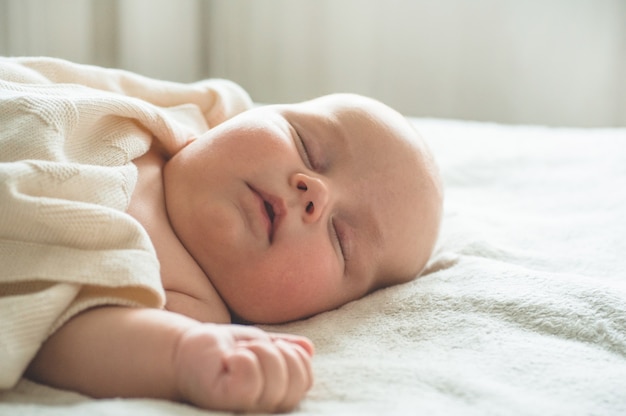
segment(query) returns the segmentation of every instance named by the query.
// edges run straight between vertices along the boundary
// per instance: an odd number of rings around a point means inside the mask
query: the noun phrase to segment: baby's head
[[[236,317],[255,323],[277,323],[301,318],[332,309],[380,288],[410,280],[419,274],[430,256],[438,233],[442,208],[442,189],[436,166],[421,137],[403,116],[378,101],[356,95],[336,94],[297,104],[259,107],[243,113],[212,129],[177,153],[166,165],[164,177],[168,215],[179,238],[210,279],[215,288]]]

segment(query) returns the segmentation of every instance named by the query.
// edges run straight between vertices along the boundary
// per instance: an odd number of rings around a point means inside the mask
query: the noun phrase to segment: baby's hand
[[[204,408],[217,410],[267,412],[283,412],[293,409],[312,386],[313,378],[311,364],[313,349],[311,342],[306,338],[289,335],[267,333],[257,328],[235,325],[202,324],[187,331],[181,338],[174,358],[178,389],[182,399]]]

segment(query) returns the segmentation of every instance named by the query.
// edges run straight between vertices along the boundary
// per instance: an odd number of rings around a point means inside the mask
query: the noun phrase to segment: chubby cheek
[[[340,290],[341,274],[334,258],[328,254],[322,253],[312,253],[309,249],[308,253],[301,252],[274,258],[269,257],[248,272],[252,273],[240,282],[241,286],[238,291],[236,304],[231,305],[236,313],[245,320],[256,323],[276,323],[285,322],[307,317],[330,309],[337,306],[342,294]]]

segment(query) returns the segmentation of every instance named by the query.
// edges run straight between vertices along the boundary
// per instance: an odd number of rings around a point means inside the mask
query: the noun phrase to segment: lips
[[[273,224],[275,216],[275,214],[274,210],[272,206],[269,202],[265,201],[263,201],[266,212],[271,223]]]
[[[251,191],[255,194],[259,201],[259,205],[260,215],[266,229],[269,241],[272,243],[275,232],[278,227],[281,216],[285,211],[285,206],[283,201],[279,198],[261,191],[249,185]]]

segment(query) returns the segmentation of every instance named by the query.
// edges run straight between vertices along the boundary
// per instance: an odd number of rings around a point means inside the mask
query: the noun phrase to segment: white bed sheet
[[[316,344],[316,384],[295,415],[397,415],[417,414],[440,415],[615,415],[626,414],[626,129],[582,129],[517,126],[435,119],[412,119],[430,144],[441,166],[446,188],[444,225],[438,248],[424,276],[410,283],[382,290],[368,297],[310,319],[267,329],[308,335]],[[13,391],[0,394],[0,414],[38,416],[97,414],[102,415],[193,415],[214,414],[185,405],[155,400],[94,400],[22,380]]]

